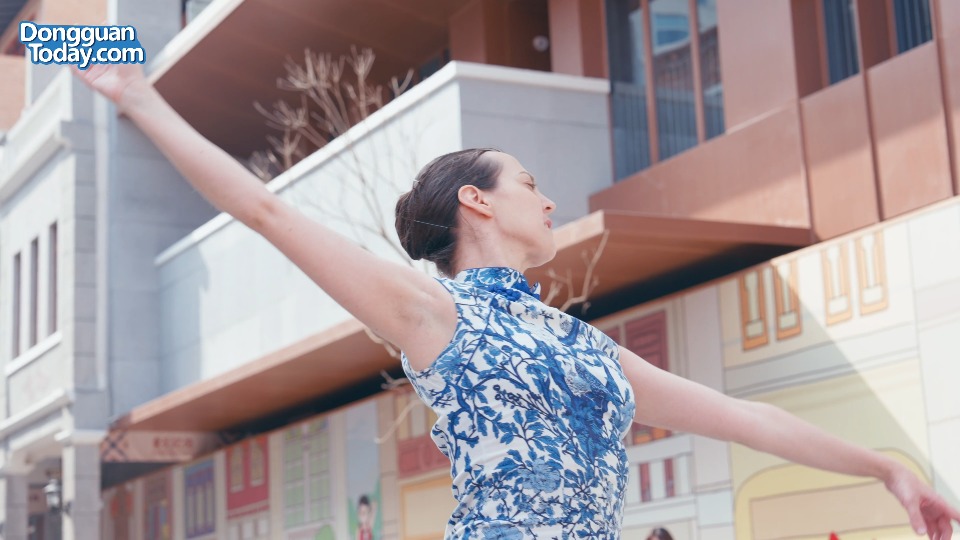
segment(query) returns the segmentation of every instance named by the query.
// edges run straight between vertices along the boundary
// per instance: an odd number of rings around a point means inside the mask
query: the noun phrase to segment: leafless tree
[[[404,92],[412,83],[413,71],[409,69],[403,78],[392,77],[387,86],[370,82],[370,76],[375,60],[375,54],[370,48],[358,49],[351,46],[351,53],[337,58],[327,53],[316,53],[306,48],[302,64],[288,57],[284,65],[286,75],[277,81],[278,87],[298,95],[299,104],[295,106],[286,101],[276,101],[269,110],[257,101],[253,106],[266,118],[268,126],[278,131],[282,135],[268,137],[269,149],[254,154],[250,166],[265,182],[294,164],[336,138],[346,134],[351,127],[364,120],[385,104],[387,94],[392,99]]]

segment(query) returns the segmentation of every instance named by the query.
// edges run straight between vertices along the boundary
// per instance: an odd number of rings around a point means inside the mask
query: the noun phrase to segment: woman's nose
[[[551,199],[543,195],[542,195],[544,206],[545,212],[549,214],[556,210],[556,203]]]

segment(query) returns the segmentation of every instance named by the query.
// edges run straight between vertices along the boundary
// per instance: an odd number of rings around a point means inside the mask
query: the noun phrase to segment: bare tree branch
[[[551,280],[547,295],[543,302],[549,304],[559,297],[561,291],[565,288],[567,292],[567,297],[563,303],[558,309],[565,312],[574,305],[582,303],[584,312],[590,307],[589,299],[591,294],[599,283],[599,277],[593,274],[605,248],[609,235],[609,231],[605,231],[596,249],[585,249],[580,255],[586,270],[578,292],[574,285],[571,269],[567,268],[565,276],[561,276],[552,267],[548,271],[548,275]]]

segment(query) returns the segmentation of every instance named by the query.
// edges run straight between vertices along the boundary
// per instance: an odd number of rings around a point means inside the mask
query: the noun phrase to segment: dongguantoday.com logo
[[[137,39],[136,30],[131,26],[91,26],[43,25],[21,20],[19,30],[19,40],[25,45],[28,59],[35,64],[75,64],[81,69],[86,69],[92,64],[128,64],[133,63],[144,64],[146,57],[145,51]]]

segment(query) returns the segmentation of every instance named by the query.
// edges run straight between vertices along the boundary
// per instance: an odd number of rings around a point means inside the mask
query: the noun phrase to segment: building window
[[[614,139],[615,174],[618,179],[625,178],[659,161],[675,155],[723,132],[724,128],[716,11],[716,0],[607,0],[608,36],[611,84],[611,102]]]
[[[649,131],[647,82],[647,44],[645,36],[645,12],[640,0],[607,0],[609,53],[610,63],[612,124],[614,144],[615,172],[617,178],[623,178],[648,167],[652,164]]]
[[[29,306],[28,348],[37,344],[38,338],[38,318],[39,270],[39,238],[34,238],[30,245],[30,273]]]
[[[48,254],[48,259],[49,263],[48,276],[47,315],[47,323],[48,335],[55,333],[58,327],[57,318],[57,290],[58,268],[58,258],[57,254],[58,244],[58,227],[56,221],[49,227]]]
[[[765,289],[764,272],[763,268],[740,274],[738,278],[740,307],[742,347],[744,351],[756,348],[767,344],[768,340]]]
[[[107,530],[111,532],[107,536],[115,540],[128,540],[133,537],[131,529],[132,524],[136,511],[134,507],[134,499],[131,484],[123,484],[113,490],[113,496],[105,495],[104,500],[109,501],[108,505],[108,524],[106,524]]]
[[[802,97],[838,82],[931,40],[933,35],[929,0],[792,0],[794,48],[796,59],[798,85]]]
[[[233,448],[229,462],[230,476],[230,490],[233,494],[244,490],[244,451],[242,445],[237,445]]]
[[[665,494],[668,498],[676,496],[675,476],[674,467],[674,462],[673,458],[668,458],[664,460],[664,472]]]
[[[285,528],[290,529],[309,523],[328,522],[332,520],[332,489],[330,479],[330,444],[328,422],[325,417],[289,428],[284,434],[284,500]]]
[[[786,339],[800,334],[802,330],[802,316],[798,294],[798,266],[797,259],[772,266],[773,267],[775,309],[777,313],[776,324],[776,334],[778,340]]]
[[[667,340],[666,315],[665,311],[659,311],[624,323],[625,348],[633,352],[655,367],[669,371],[669,362]],[[634,445],[643,444],[670,436],[671,432],[665,429],[634,423],[628,436],[627,445]]]
[[[12,295],[11,354],[14,359],[20,354],[21,306],[21,253],[16,253],[13,259],[12,279],[13,293]]]
[[[311,519],[315,521],[332,519],[332,491],[330,483],[330,476],[329,437],[326,418],[308,423],[308,444],[306,449],[309,460],[309,469],[310,480],[309,491]]]
[[[173,539],[171,496],[168,477],[166,471],[144,481],[144,504],[145,508],[144,525],[144,540],[169,540]]]
[[[696,101],[694,89],[690,31],[690,4],[685,0],[654,0],[650,2],[653,49],[652,57],[657,117],[657,128],[660,159],[668,158],[696,145],[698,141],[696,127]]]
[[[702,98],[705,128],[705,138],[710,139],[723,133],[725,129],[723,98],[723,91],[720,66],[717,18],[717,0],[697,0],[697,19],[699,30],[698,40],[699,47],[700,81],[702,92]]]
[[[264,470],[265,472],[264,453],[258,440],[252,440],[250,446],[250,486],[261,486],[264,482]]]
[[[887,309],[888,303],[886,268],[886,263],[884,255],[884,245],[882,231],[876,231],[871,234],[867,234],[857,239],[855,245],[857,260],[860,307],[861,314],[865,315]]]
[[[640,463],[640,482],[641,502],[648,502],[652,500],[650,467],[649,463]]]
[[[853,0],[823,0],[822,6],[823,12],[823,29],[826,45],[829,84],[833,84],[854,75],[859,73],[859,66],[856,29],[855,23],[856,17],[856,9]]]
[[[849,276],[849,264],[846,244],[838,243],[824,248],[821,252],[826,313],[825,314],[826,323],[830,325],[849,320],[852,316],[851,290]]]
[[[898,54],[904,52],[932,40],[932,30],[929,0],[892,0],[895,22]]]
[[[215,504],[212,496],[214,480],[213,473],[213,460],[209,460],[186,468],[184,473],[185,491],[185,534],[188,539],[207,535],[214,532],[216,523],[215,516]]]
[[[284,504],[285,524],[288,529],[303,524],[305,520],[305,508],[304,499],[305,487],[301,425],[297,425],[285,431],[284,438]]]

